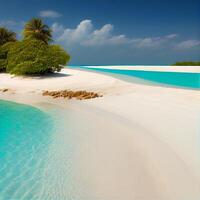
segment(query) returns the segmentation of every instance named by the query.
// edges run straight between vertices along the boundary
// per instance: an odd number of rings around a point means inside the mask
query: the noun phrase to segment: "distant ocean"
[[[150,71],[130,70],[110,69],[106,69],[98,67],[99,68],[88,67],[87,65],[87,68],[83,66],[77,66],[74,68],[77,68],[85,70],[90,70],[98,72],[103,73],[131,82],[139,82],[143,84],[157,84],[165,86],[178,87],[192,89],[199,89],[200,87],[200,73],[195,73],[175,72],[168,72]]]

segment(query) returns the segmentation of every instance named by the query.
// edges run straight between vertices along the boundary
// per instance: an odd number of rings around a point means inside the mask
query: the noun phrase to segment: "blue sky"
[[[73,56],[70,64],[79,65],[126,64],[157,64],[155,65],[170,64],[181,60],[200,60],[200,0],[185,0],[179,1],[173,0],[125,0],[121,1],[117,0],[44,0],[31,0],[27,1],[23,0],[0,0],[0,26],[5,26],[17,32],[19,39],[24,22],[33,17],[42,17],[45,21],[54,31],[54,42],[60,44]]]

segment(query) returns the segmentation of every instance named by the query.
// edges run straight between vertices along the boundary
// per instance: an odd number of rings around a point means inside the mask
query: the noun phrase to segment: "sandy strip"
[[[8,92],[0,93],[0,98],[33,105],[48,110],[47,104],[51,104],[57,110],[58,119],[63,119],[64,129],[71,131],[77,141],[76,145],[77,151],[75,154],[77,176],[75,178],[79,184],[80,191],[81,199],[97,200],[101,199],[106,200],[185,200],[191,199],[196,200],[200,199],[200,127],[199,123],[200,119],[200,92],[195,90],[188,90],[136,84],[126,82],[104,75],[90,72],[68,69],[64,69],[62,72],[52,77],[40,78],[26,78],[12,77],[6,74],[0,74],[0,89],[9,88]],[[70,101],[54,99],[41,96],[42,90],[54,90],[57,89],[71,89],[78,90],[82,89],[102,93],[105,97],[84,101],[70,100]],[[70,120],[78,123],[65,123],[65,116],[70,114]]]
[[[94,68],[111,69],[128,70],[148,71],[166,72],[179,72],[196,73],[200,73],[200,66],[85,66],[83,67],[90,68]]]

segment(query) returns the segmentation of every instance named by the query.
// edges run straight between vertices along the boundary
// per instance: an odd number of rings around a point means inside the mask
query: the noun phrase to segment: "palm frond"
[[[0,28],[0,45],[2,45],[8,42],[13,42],[17,40],[16,37],[16,33],[5,28],[1,27]]]
[[[33,38],[41,40],[48,44],[48,43],[52,41],[52,31],[49,27],[48,25],[44,24],[40,18],[34,18],[25,24],[25,25],[23,33],[25,39],[26,38]]]

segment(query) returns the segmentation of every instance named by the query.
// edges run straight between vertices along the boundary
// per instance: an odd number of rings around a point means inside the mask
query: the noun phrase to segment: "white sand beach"
[[[36,77],[15,77],[8,74],[0,74],[0,89],[8,89],[8,92],[0,92],[0,99],[14,101],[20,103],[30,104],[46,111],[51,110],[56,115],[58,120],[62,118],[61,133],[59,137],[62,152],[62,156],[57,156],[62,160],[67,159],[67,153],[64,152],[67,141],[66,135],[68,130],[76,141],[74,159],[76,175],[74,178],[76,183],[74,187],[78,187],[73,191],[69,191],[75,198],[78,192],[81,200],[152,200],[200,200],[200,91],[194,90],[130,83],[105,75],[91,72],[65,68],[59,73],[52,76],[42,78]],[[80,100],[54,99],[50,97],[42,96],[42,91],[47,90],[62,90],[62,89],[95,91],[103,95],[103,97],[87,100],[78,101]],[[60,162],[55,170],[65,171],[64,162]],[[63,197],[67,197],[67,193],[64,186],[62,186]],[[52,189],[52,193],[57,189],[56,187]],[[60,179],[65,180],[64,174]],[[69,123],[70,120],[77,123]],[[189,68],[184,68],[187,72]]]

